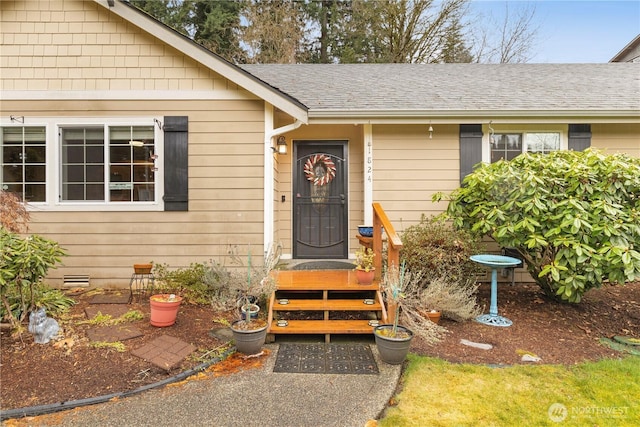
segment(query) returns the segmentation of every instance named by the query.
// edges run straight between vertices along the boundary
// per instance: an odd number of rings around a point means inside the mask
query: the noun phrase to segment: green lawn
[[[396,397],[397,405],[390,408],[379,423],[380,427],[425,426],[591,426],[640,426],[640,357],[631,356],[615,360],[606,360],[566,367],[558,365],[521,365],[499,368],[482,365],[452,364],[438,359],[409,355],[409,363],[403,377],[401,390]]]

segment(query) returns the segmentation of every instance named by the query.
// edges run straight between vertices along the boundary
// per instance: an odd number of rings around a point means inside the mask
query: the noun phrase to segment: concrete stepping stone
[[[177,338],[166,335],[162,335],[154,340],[139,348],[132,351],[132,354],[145,360],[160,368],[168,371],[175,367],[184,359],[197,349],[196,347]]]
[[[136,327],[129,325],[110,325],[108,326],[100,326],[92,328],[87,331],[87,335],[90,340],[96,342],[116,342],[139,337],[144,334]]]

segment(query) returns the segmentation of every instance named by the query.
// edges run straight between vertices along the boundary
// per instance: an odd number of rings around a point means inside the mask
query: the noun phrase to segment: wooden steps
[[[270,298],[268,318],[270,327],[268,331],[271,338],[278,334],[325,334],[325,341],[330,342],[330,334],[368,334],[374,332],[369,320],[379,320],[382,324],[386,318],[386,311],[379,289],[379,284],[376,280],[372,285],[358,285],[354,272],[350,270],[313,270],[295,271],[288,270],[276,272],[277,289]],[[278,324],[277,320],[286,320],[286,325]]]
[[[368,320],[288,320],[288,325],[285,327],[280,327],[274,323],[268,332],[275,334],[365,334],[372,333],[372,326],[369,325]]]

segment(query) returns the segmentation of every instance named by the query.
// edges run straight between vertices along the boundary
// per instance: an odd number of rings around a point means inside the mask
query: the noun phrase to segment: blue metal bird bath
[[[482,265],[492,268],[491,283],[491,295],[490,310],[489,314],[485,314],[478,316],[475,320],[486,325],[495,326],[507,327],[512,325],[512,321],[502,316],[498,316],[497,299],[497,270],[501,269],[514,267],[521,264],[520,260],[516,258],[506,256],[490,254],[483,254],[481,255],[474,255],[470,257],[471,260]]]

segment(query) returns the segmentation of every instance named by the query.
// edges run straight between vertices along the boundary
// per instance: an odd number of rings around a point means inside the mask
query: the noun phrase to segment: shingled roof
[[[498,115],[523,116],[640,117],[640,66],[636,64],[603,64],[282,64],[242,65],[244,69],[268,84],[296,99],[308,108],[309,117],[403,117],[436,116],[461,117]]]

